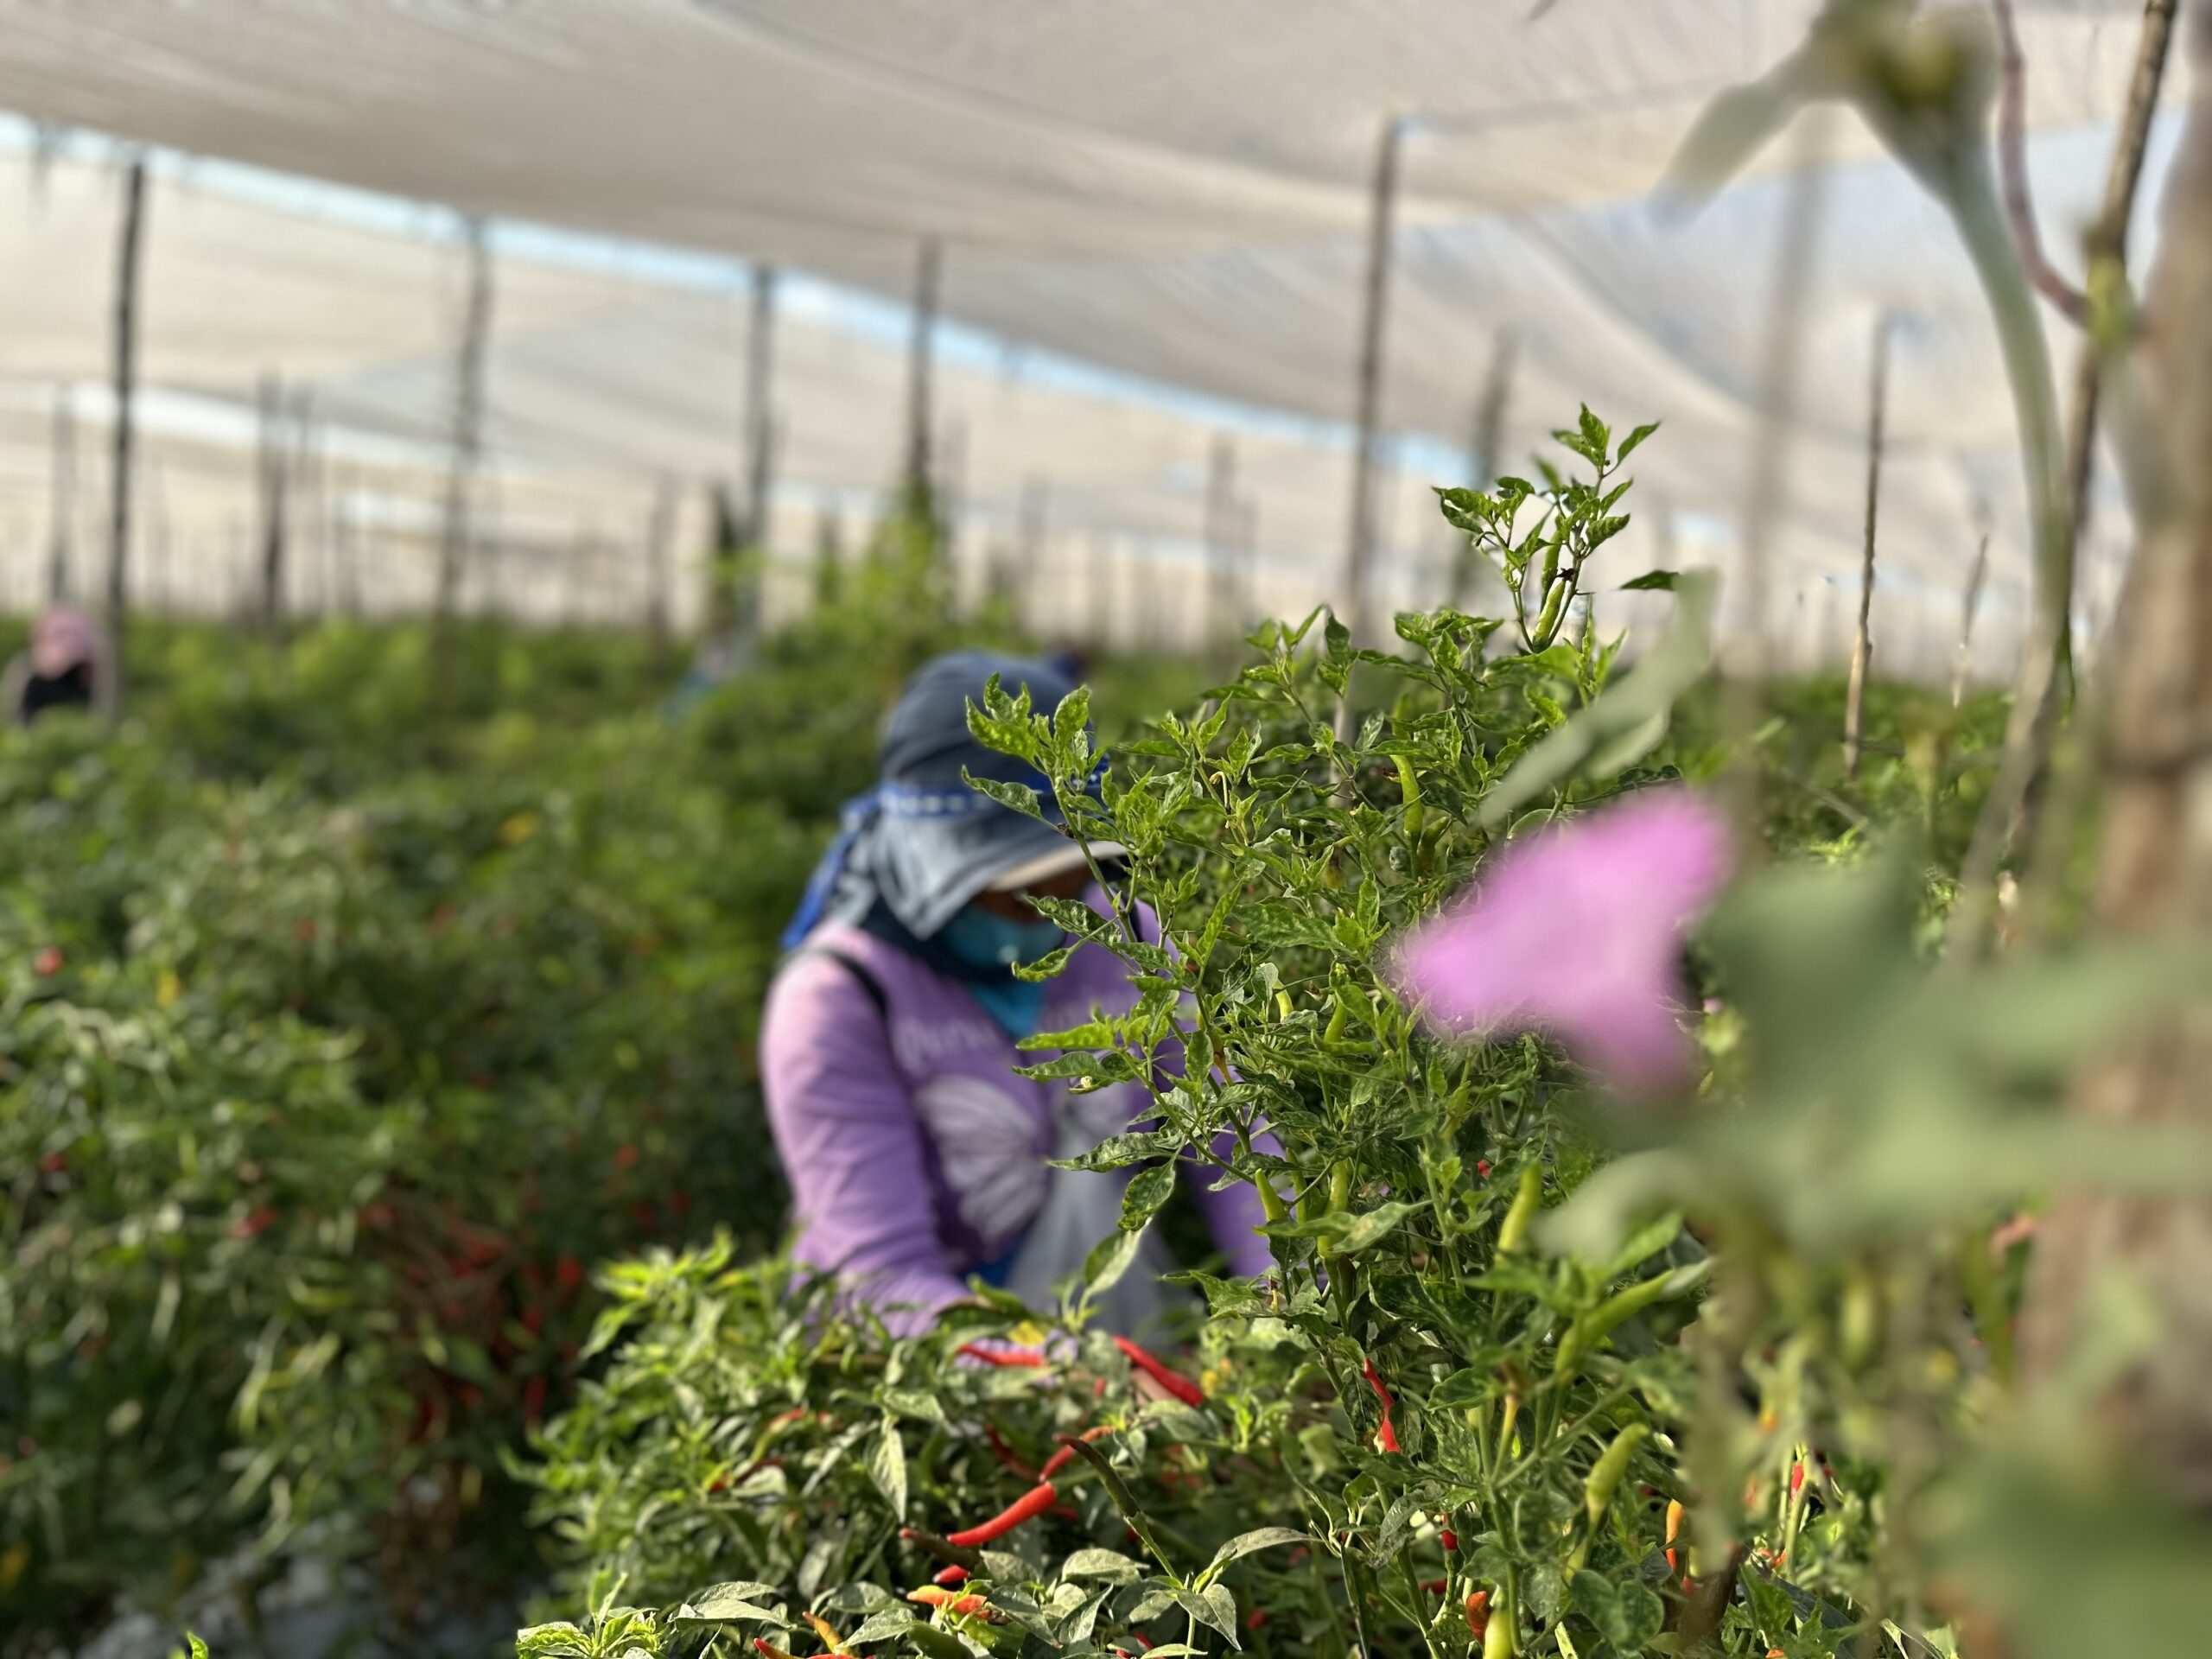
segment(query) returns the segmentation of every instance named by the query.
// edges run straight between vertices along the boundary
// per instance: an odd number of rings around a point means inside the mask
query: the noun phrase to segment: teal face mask
[[[1009,969],[1016,963],[1025,964],[1039,961],[1066,943],[1066,935],[1058,925],[1048,920],[1015,921],[970,904],[958,912],[937,936],[937,942],[958,961],[971,968]]]

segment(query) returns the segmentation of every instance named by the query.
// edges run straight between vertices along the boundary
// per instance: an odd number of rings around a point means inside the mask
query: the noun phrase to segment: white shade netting
[[[1026,559],[1042,617],[1185,637],[1204,619],[1209,454],[1229,429],[1267,609],[1339,596],[1370,172],[1385,116],[1407,116],[1382,397],[1388,475],[1376,569],[1386,603],[1434,597],[1452,550],[1426,486],[1464,480],[1467,434],[1502,344],[1515,364],[1500,452],[1516,462],[1586,400],[1614,423],[1667,423],[1637,460],[1639,524],[1605,556],[1621,579],[1655,563],[1739,563],[1777,235],[1797,189],[1788,143],[1687,226],[1654,212],[1650,192],[1705,98],[1775,60],[1801,37],[1811,0],[1123,0],[1050,7],[957,0],[18,0],[0,13],[0,105],[35,117],[486,215],[774,263],[897,299],[907,292],[920,238],[942,240],[947,317],[1179,395],[953,348],[938,370],[937,454],[964,525],[969,565]],[[1981,662],[2008,658],[2024,606],[2024,537],[2009,404],[1987,316],[1947,220],[1849,117],[1827,127],[1785,504],[1769,547],[1769,630],[1806,661],[1844,649],[1857,583],[1870,347],[1878,318],[1897,315],[1876,623],[1891,667],[1935,672],[1948,663],[1961,589],[1985,520],[1993,536]],[[149,211],[144,329],[148,421],[175,545],[252,539],[251,387],[264,371],[313,396],[325,499],[353,503],[347,534],[385,524],[381,568],[402,565],[399,502],[418,502],[413,568],[428,573],[466,268],[446,220],[372,226],[255,200],[168,169]],[[696,561],[700,482],[738,474],[744,282],[548,257],[499,235],[480,536],[512,551],[603,547],[602,605],[631,606],[664,479],[683,485],[675,559]],[[115,191],[84,159],[35,173],[28,158],[0,183],[0,216],[21,255],[0,263],[0,534],[39,543],[49,512],[54,385],[79,382],[79,492],[95,519]],[[899,331],[791,293],[778,326],[776,542],[797,553],[826,512],[856,520],[899,464],[906,369]],[[2140,10],[2132,0],[2024,1],[2031,166],[2047,235],[2064,265],[2100,192]],[[2127,533],[2116,499],[2100,489],[2082,606],[2100,615]],[[1600,615],[1643,613],[1601,593]]]

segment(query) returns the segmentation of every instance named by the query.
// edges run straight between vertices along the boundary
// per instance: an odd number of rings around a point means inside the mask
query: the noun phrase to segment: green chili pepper
[[[1269,1224],[1279,1224],[1288,1219],[1288,1211],[1282,1198],[1274,1188],[1271,1178],[1263,1173],[1255,1179],[1263,1211]]]
[[[1340,1160],[1332,1166],[1330,1175],[1329,1195],[1329,1211],[1332,1214],[1341,1214],[1348,1209],[1351,1195],[1351,1171],[1348,1161]]]
[[[1513,1659],[1517,1651],[1517,1608],[1508,1599],[1491,1607],[1484,1632],[1483,1659]]]
[[[1404,830],[1408,843],[1418,846],[1424,827],[1425,815],[1422,793],[1418,778],[1408,759],[1402,755],[1394,757],[1404,806]]]
[[[1563,580],[1553,584],[1548,591],[1536,628],[1530,641],[1539,652],[1548,647],[1555,639],[1565,606],[1573,585],[1571,581]]]
[[[1541,1206],[1542,1171],[1540,1161],[1532,1158],[1522,1168],[1516,1197],[1502,1223],[1497,1243],[1497,1252],[1502,1255],[1519,1250]]]
[[[1702,1283],[1711,1272],[1711,1261],[1707,1260],[1656,1276],[1620,1292],[1576,1319],[1560,1341],[1554,1372],[1561,1377],[1572,1372],[1613,1330],[1630,1316],[1658,1302],[1684,1294]]]
[[[1637,1448],[1649,1433],[1649,1426],[1639,1423],[1623,1429],[1593,1465],[1586,1482],[1586,1510],[1593,1530],[1601,1523]]]

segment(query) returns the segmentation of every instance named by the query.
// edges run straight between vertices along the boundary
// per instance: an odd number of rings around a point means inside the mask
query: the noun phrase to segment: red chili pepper
[[[994,1453],[1005,1467],[1022,1479],[1034,1482],[1048,1476],[1028,1467],[1007,1445],[995,1423],[986,1422],[985,1428],[987,1440]]]
[[[1270,1615],[1266,1610],[1255,1608],[1248,1614],[1244,1621],[1247,1630],[1257,1630],[1268,1624],[1270,1619]]]
[[[957,1614],[982,1617],[995,1624],[1001,1617],[990,1608],[985,1598],[979,1594],[956,1595],[952,1591],[934,1586],[925,1586],[909,1592],[906,1599],[911,1602],[944,1609]]]
[[[956,1586],[965,1582],[970,1577],[969,1569],[954,1563],[944,1567],[935,1575],[932,1581],[938,1586]]]
[[[1465,1601],[1465,1618],[1471,1634],[1478,1638],[1484,1637],[1487,1628],[1490,1596],[1486,1590],[1476,1590],[1469,1593]]]
[[[556,1262],[553,1278],[556,1286],[562,1292],[572,1292],[582,1284],[585,1276],[584,1268],[575,1255],[563,1255]]]
[[[1051,1482],[1042,1482],[999,1514],[976,1526],[949,1535],[948,1541],[958,1548],[973,1548],[993,1541],[1049,1510],[1057,1500],[1057,1490]]]
[[[1678,1500],[1669,1500],[1665,1513],[1665,1557],[1670,1573],[1678,1570],[1676,1551],[1673,1547],[1679,1535],[1685,1514],[1684,1505]]]
[[[1455,1532],[1448,1527],[1442,1529],[1440,1535],[1440,1541],[1444,1551],[1447,1554],[1456,1554],[1459,1548],[1459,1541]]]
[[[1363,1357],[1363,1376],[1382,1404],[1382,1414],[1378,1437],[1382,1449],[1386,1453],[1397,1453],[1401,1450],[1392,1420],[1395,1400],[1381,1378],[1370,1358]]]
[[[235,1222],[231,1230],[232,1237],[245,1238],[254,1236],[264,1230],[278,1218],[278,1211],[274,1206],[263,1206]]]
[[[1012,1349],[1006,1350],[988,1348],[974,1342],[960,1344],[957,1354],[988,1365],[1003,1368],[1040,1369],[1048,1363],[1043,1355],[1032,1350]]]
[[[1446,1593],[1448,1588],[1448,1579],[1437,1579],[1431,1580],[1424,1581],[1421,1587],[1427,1593],[1440,1596]]]
[[[1127,1338],[1117,1336],[1114,1338],[1116,1346],[1135,1364],[1183,1403],[1194,1408],[1204,1405],[1205,1396],[1198,1385],[1168,1367]]]
[[[41,1168],[45,1173],[54,1174],[65,1173],[68,1166],[66,1154],[56,1151],[43,1154],[40,1160]]]
[[[1064,1444],[1052,1455],[1037,1476],[1039,1480],[1050,1481],[1077,1455],[1072,1446]],[[1115,1432],[1111,1426],[1099,1425],[1085,1430],[1075,1438],[1085,1443],[1093,1444]]]
[[[66,957],[59,947],[48,945],[37,952],[34,959],[34,969],[41,977],[51,977],[59,973],[66,963]]]
[[[1476,1168],[1479,1179],[1487,1179],[1491,1173],[1492,1165],[1486,1160],[1478,1160]]]
[[[542,1376],[533,1376],[525,1383],[523,1400],[525,1421],[533,1426],[542,1419],[547,1390],[547,1381]]]
[[[1793,1464],[1789,1486],[1790,1496],[1794,1500],[1799,1494],[1804,1483],[1806,1474],[1805,1465],[1801,1461]]]

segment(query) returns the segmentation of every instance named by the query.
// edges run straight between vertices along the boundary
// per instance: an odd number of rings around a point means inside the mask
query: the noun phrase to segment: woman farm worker
[[[1095,944],[1079,946],[1057,977],[1027,982],[1010,970],[1062,947],[1067,936],[1027,902],[1026,894],[1078,897],[1105,911],[1080,849],[1058,830],[997,804],[964,784],[962,773],[1039,784],[1023,763],[985,749],[969,734],[965,709],[996,672],[1009,690],[1027,683],[1035,707],[1050,709],[1072,688],[1064,675],[1044,664],[967,652],[935,659],[911,679],[884,728],[878,785],[849,809],[845,832],[824,859],[784,941],[793,950],[769,993],[760,1048],[769,1121],[794,1193],[799,1261],[844,1277],[902,1333],[924,1328],[975,1274],[1042,1308],[1051,1287],[1116,1226],[1125,1174],[1053,1171],[1046,1160],[1085,1150],[1149,1111],[1150,1097],[1132,1083],[1077,1096],[1061,1082],[1026,1080],[1013,1067],[1047,1057],[1015,1049],[1017,1039],[1128,1007],[1135,998],[1117,958]],[[1213,1171],[1192,1165],[1195,1197],[1234,1273],[1255,1275],[1269,1265],[1256,1193],[1246,1185],[1208,1192]],[[1138,1268],[1104,1298],[1102,1323],[1123,1334],[1140,1329],[1162,1300],[1156,1274]]]

